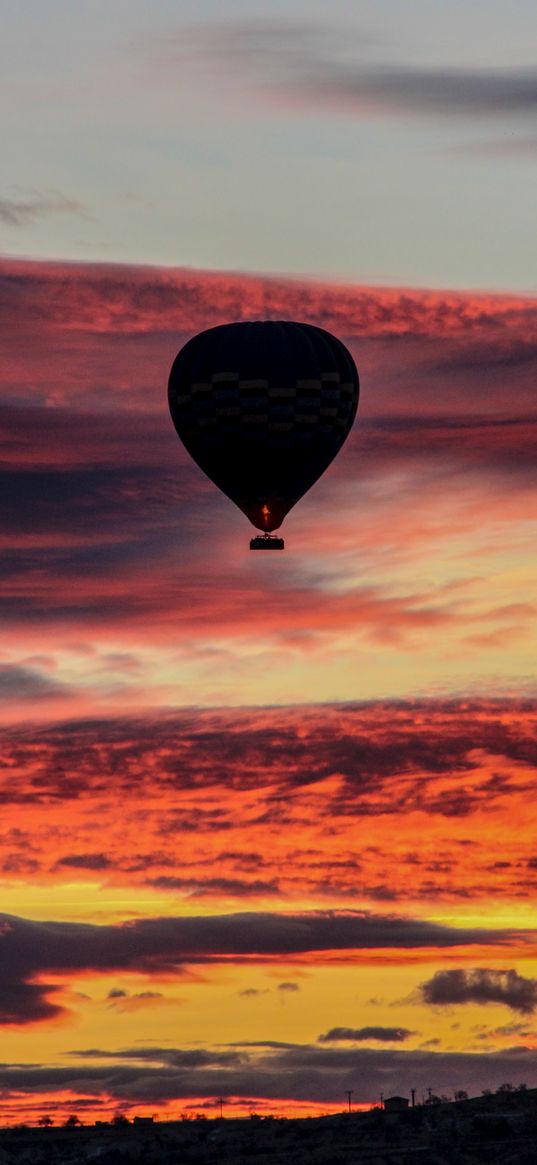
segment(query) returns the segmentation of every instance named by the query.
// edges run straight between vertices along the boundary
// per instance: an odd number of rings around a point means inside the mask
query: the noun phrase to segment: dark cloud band
[[[0,985],[3,1001],[3,1022],[25,1024],[57,1014],[58,1008],[49,1002],[50,987],[32,982],[50,973],[67,977],[90,970],[99,972],[136,971],[143,974],[180,973],[183,968],[195,963],[280,960],[290,956],[316,952],[338,951],[407,950],[425,947],[443,949],[479,944],[499,944],[513,936],[508,931],[451,927],[409,918],[349,911],[331,911],[296,914],[258,913],[142,919],[119,925],[100,926],[80,923],[32,921],[6,915],[0,917]],[[287,992],[296,990],[297,984],[285,982],[279,988]]]
[[[258,1046],[257,1051],[245,1044],[242,1049],[231,1052],[211,1049],[143,1048],[112,1051],[95,1048],[73,1053],[89,1062],[64,1067],[26,1066],[0,1066],[0,1087],[7,1093],[18,1091],[55,1093],[71,1089],[81,1096],[104,1095],[130,1103],[157,1102],[194,1097],[252,1097],[340,1104],[350,1080],[364,1102],[378,1102],[379,1092],[408,1095],[412,1086],[423,1095],[433,1079],[436,1091],[451,1093],[454,1087],[465,1087],[474,1094],[485,1088],[496,1088],[506,1080],[536,1086],[537,1076],[534,1052],[522,1047],[499,1053],[483,1054],[361,1049],[330,1049],[308,1045]]]

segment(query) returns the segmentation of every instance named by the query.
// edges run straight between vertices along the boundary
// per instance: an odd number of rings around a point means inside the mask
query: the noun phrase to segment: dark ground
[[[280,1120],[276,1118],[224,1119],[200,1119],[142,1125],[129,1124],[76,1127],[0,1129],[0,1165],[23,1165],[91,1163],[98,1165],[220,1165],[356,1165],[504,1165],[537,1165],[537,1090],[511,1091],[461,1101],[428,1103],[402,1112],[390,1113],[376,1109],[366,1113],[344,1114],[321,1118]]]

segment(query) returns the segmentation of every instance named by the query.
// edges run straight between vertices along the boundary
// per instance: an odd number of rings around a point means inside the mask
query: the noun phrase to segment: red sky
[[[374,1102],[380,1090],[483,1088],[509,1080],[537,1084],[536,1039],[537,973],[533,911],[537,865],[533,795],[536,769],[535,602],[537,304],[530,299],[357,287],[188,271],[8,261],[2,263],[2,446],[0,716],[3,741],[1,874],[5,920],[0,937],[5,1053],[0,1072],[5,1121],[43,1112],[183,1111],[226,1097],[242,1111],[333,1111],[351,1087],[358,1103]],[[223,320],[297,318],[328,327],[350,346],[361,374],[359,419],[340,457],[285,522],[286,552],[267,563],[248,552],[248,522],[195,468],[175,436],[166,407],[166,379],[176,350],[194,332]]]

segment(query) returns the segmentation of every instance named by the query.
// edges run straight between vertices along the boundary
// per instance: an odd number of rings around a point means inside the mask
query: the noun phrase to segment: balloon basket
[[[284,550],[285,545],[283,538],[282,538],[268,534],[254,537],[250,542],[250,550]]]

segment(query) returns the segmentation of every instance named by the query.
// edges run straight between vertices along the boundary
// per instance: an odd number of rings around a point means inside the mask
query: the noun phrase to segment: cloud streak
[[[21,702],[29,704],[34,707],[36,702],[56,700],[64,697],[68,689],[64,684],[59,683],[36,668],[15,664],[0,664],[0,704],[8,705]]]
[[[320,103],[332,104],[363,116],[377,112],[395,115],[409,114],[427,116],[494,118],[501,116],[531,113],[537,106],[537,74],[531,70],[514,69],[501,71],[492,69],[472,70],[457,68],[416,68],[391,64],[381,65],[372,69],[326,62],[321,65],[318,76],[311,76],[298,84],[298,90]]]
[[[347,1042],[352,1043],[370,1041],[376,1041],[390,1043],[402,1043],[415,1033],[408,1029],[399,1027],[366,1026],[361,1028],[335,1027],[318,1036],[318,1042],[325,1043]]]
[[[422,984],[420,989],[423,1000],[429,1005],[444,1006],[472,1003],[484,1004],[495,1003],[504,1004],[512,1010],[525,1015],[531,1015],[537,1007],[537,980],[521,976],[514,969],[500,970],[484,968],[452,969],[436,972],[433,978]]]
[[[8,226],[17,228],[32,225],[41,218],[51,215],[64,214],[87,217],[84,206],[76,200],[68,198],[59,194],[46,194],[41,196],[15,199],[0,198],[0,221]]]
[[[379,44],[363,30],[349,29],[347,36],[316,24],[275,20],[268,22],[250,20],[226,22],[218,28],[192,30],[191,36],[181,47],[159,54],[161,61],[181,57],[185,65],[207,58],[226,75],[233,77],[238,69],[253,92],[266,96],[271,93],[290,102],[300,100],[313,110],[324,109],[350,113],[363,118],[374,116],[469,117],[488,119],[532,113],[537,105],[537,74],[532,68],[462,68],[458,65],[422,67],[391,59],[379,60]],[[375,46],[375,61],[371,60],[371,43]]]

